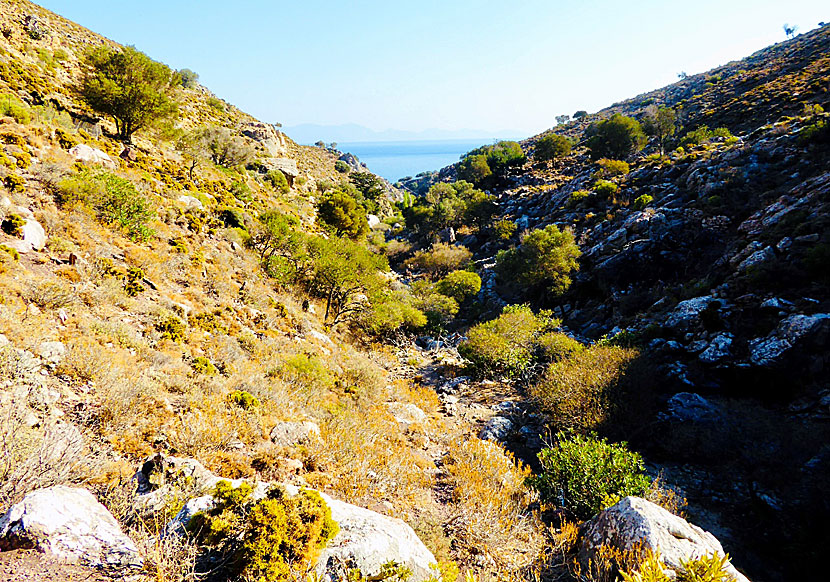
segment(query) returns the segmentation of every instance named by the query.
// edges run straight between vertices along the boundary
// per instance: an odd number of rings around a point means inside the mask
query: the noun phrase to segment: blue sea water
[[[337,148],[344,152],[349,152],[358,157],[373,172],[392,182],[407,176],[414,176],[421,172],[438,170],[458,161],[461,155],[490,142],[486,140],[472,140],[407,141],[371,142],[360,142],[338,143]]]

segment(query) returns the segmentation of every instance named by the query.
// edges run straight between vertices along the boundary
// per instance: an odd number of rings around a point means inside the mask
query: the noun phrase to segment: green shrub
[[[641,210],[648,206],[649,204],[653,202],[653,196],[646,194],[644,194],[637,197],[633,202],[632,207],[636,210]]]
[[[234,390],[229,394],[228,399],[230,403],[245,410],[250,410],[260,406],[260,401],[254,396],[248,392],[243,390]],[[215,367],[205,358],[197,358],[194,363],[200,359],[206,361],[206,366],[203,363],[203,367],[209,366],[213,369],[213,374],[217,373]],[[196,368],[194,365],[194,371]]]
[[[199,75],[190,69],[185,68],[177,71],[180,81],[181,86],[187,89],[191,89],[195,88],[198,84]]]
[[[69,150],[80,143],[77,138],[65,130],[61,128],[57,128],[55,131],[55,137],[58,142],[58,145],[63,149]]]
[[[326,198],[319,202],[317,206],[318,218],[322,224],[338,236],[346,236],[355,240],[365,235],[368,231],[368,225],[365,208],[352,196],[342,190],[334,190],[329,192]]]
[[[559,134],[551,133],[539,139],[537,142],[534,153],[534,157],[537,161],[544,162],[554,161],[569,154],[574,143],[568,138]]]
[[[334,387],[336,379],[327,366],[317,356],[305,354],[296,354],[285,358],[284,362],[272,372],[292,384],[296,384],[300,387],[305,388],[317,387],[325,389],[330,389]]]
[[[493,223],[491,228],[496,239],[500,241],[507,241],[513,236],[517,228],[514,222],[505,218],[503,218]]]
[[[350,167],[347,163],[342,160],[337,160],[334,167],[336,171],[347,175],[350,171]]]
[[[174,251],[178,253],[182,253],[186,254],[188,252],[188,248],[186,242],[183,237],[176,237],[168,240],[168,244]]]
[[[215,550],[225,559],[221,560],[231,570],[229,577],[260,582],[279,582],[298,579],[316,559],[320,551],[339,531],[338,524],[331,517],[330,509],[317,491],[302,489],[295,497],[291,497],[279,486],[271,487],[264,499],[256,502],[251,501],[252,487],[246,483],[235,489],[228,481],[219,481],[213,493],[215,505],[212,509],[196,514],[187,527],[195,535],[198,542]]]
[[[418,309],[426,315],[427,325],[434,331],[442,329],[455,317],[459,310],[459,303],[453,298],[440,293],[431,292],[433,293],[423,293],[416,303]]]
[[[20,255],[17,249],[10,247],[6,245],[0,245],[0,251],[10,256],[15,262],[19,262]]]
[[[408,268],[413,268],[424,272],[433,280],[446,276],[452,271],[464,269],[470,262],[472,254],[466,247],[458,245],[452,245],[445,243],[437,243],[426,251],[420,250],[403,264]]]
[[[8,174],[4,179],[4,187],[11,192],[24,192],[25,190],[26,183],[25,179],[15,174]]]
[[[556,447],[543,449],[538,455],[543,472],[528,479],[529,485],[539,491],[542,502],[561,505],[573,514],[577,519],[584,520],[627,496],[644,496],[650,485],[650,480],[645,473],[643,459],[639,454],[628,450],[625,443],[613,444],[594,435],[582,435],[560,431],[556,436]]]
[[[290,192],[290,187],[287,179],[284,173],[279,170],[271,170],[266,174],[266,178],[273,188],[279,192],[284,194]]]
[[[95,171],[84,170],[75,175],[60,181],[57,186],[56,197],[59,204],[64,205],[79,203],[91,207],[103,224],[119,226],[132,240],[144,241],[155,233],[147,224],[154,216],[148,201],[140,195],[133,184],[129,181],[103,170]]]
[[[729,555],[722,556],[715,554],[689,558],[681,561],[681,570],[674,579],[665,573],[665,566],[657,553],[649,552],[645,559],[634,569],[630,572],[620,572],[623,582],[735,582],[735,577],[728,572]]]
[[[217,218],[228,228],[237,228],[245,230],[246,228],[244,217],[240,209],[231,207],[222,207],[217,210]]]
[[[205,357],[200,356],[193,359],[190,364],[195,373],[210,376],[215,376],[218,372],[217,368]],[[242,406],[244,408],[248,407]]]
[[[481,279],[479,275],[473,272],[458,270],[450,273],[436,284],[436,290],[441,294],[453,298],[458,304],[462,304],[466,299],[477,294],[480,290],[481,286]]]
[[[186,332],[186,324],[174,314],[169,313],[162,313],[155,325],[155,329],[161,334],[161,338],[165,339],[169,339],[175,342],[179,343],[184,340]]]
[[[643,148],[646,142],[646,138],[641,126],[635,119],[618,114],[614,114],[611,118],[593,124],[586,130],[585,134],[592,159],[608,158],[617,159],[624,159]]]
[[[584,350],[584,345],[561,332],[549,332],[538,338],[537,343],[540,354],[540,360],[548,362],[556,362],[565,359],[578,352]]]
[[[600,198],[608,200],[612,200],[618,191],[620,187],[616,184],[607,180],[601,179],[595,182],[593,189]]]
[[[22,231],[23,227],[26,223],[26,220],[22,217],[13,213],[7,215],[0,225],[3,232],[11,236],[17,237],[22,236]]]
[[[620,381],[627,366],[639,355],[636,350],[610,346],[593,346],[588,349],[574,350],[570,356],[555,362],[550,365],[543,376],[531,389],[531,393],[544,411],[551,415],[553,421],[558,428],[572,428],[582,431],[598,428],[608,417],[615,402]]]
[[[598,160],[596,162],[599,167],[597,174],[598,177],[607,178],[611,178],[628,174],[630,169],[629,165],[626,161],[603,158]]]
[[[577,206],[586,201],[590,197],[591,193],[585,190],[578,190],[571,193],[567,203],[567,206],[572,208]]]
[[[578,268],[577,260],[581,253],[570,230],[561,230],[555,225],[549,225],[543,229],[534,230],[523,237],[521,245],[517,248],[500,251],[496,257],[496,271],[503,280],[516,282],[527,285],[543,285],[553,293],[560,293],[565,291],[571,283],[570,273]]]
[[[529,306],[522,305],[505,306],[501,315],[496,319],[476,325],[469,329],[466,340],[459,345],[459,353],[468,360],[470,372],[477,377],[514,377],[524,372],[533,361],[536,341],[539,336],[558,326],[560,322],[552,317],[550,312],[544,310],[535,315]]]
[[[126,294],[131,297],[134,297],[145,290],[145,289],[141,282],[144,278],[144,273],[140,268],[132,266],[128,268],[125,280],[124,287]]]
[[[13,117],[18,123],[25,124],[31,122],[31,116],[29,107],[12,95],[8,94],[0,95],[0,117]]]

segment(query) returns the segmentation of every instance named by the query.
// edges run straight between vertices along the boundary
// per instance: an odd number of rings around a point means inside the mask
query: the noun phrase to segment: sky
[[[642,1],[580,0],[372,0],[336,1],[314,0],[200,0],[40,0],[36,3],[120,43],[132,45],[174,68],[188,68],[200,74],[200,82],[224,99],[263,120],[284,125],[357,123],[375,130],[471,129],[493,131],[509,130],[531,135],[555,124],[554,116],[582,109],[590,112],[676,81],[679,72],[700,73],[785,39],[782,27],[786,22],[805,32],[830,19],[828,0],[646,0]]]

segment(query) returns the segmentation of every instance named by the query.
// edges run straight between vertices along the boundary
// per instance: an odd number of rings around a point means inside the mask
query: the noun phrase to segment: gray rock
[[[494,416],[486,422],[480,433],[480,438],[483,440],[490,440],[500,442],[502,442],[506,440],[513,428],[513,423],[507,418],[500,416]]]
[[[93,566],[118,567],[140,567],[143,562],[133,541],[123,533],[118,523],[106,508],[87,490],[63,486],[56,486],[34,491],[26,495],[21,502],[11,507],[0,519],[0,545],[4,550],[34,547],[68,562],[78,562]]]
[[[706,349],[698,356],[700,360],[706,363],[713,364],[723,360],[731,355],[731,348],[733,340],[732,334],[726,333],[722,333],[713,338]]]
[[[112,169],[116,169],[116,163],[103,151],[99,149],[91,147],[85,144],[78,144],[69,150],[69,154],[77,161],[87,164],[99,164],[107,168]]]
[[[188,195],[182,195],[178,197],[178,201],[185,204],[189,208],[195,208],[199,210],[204,209],[204,205],[198,198]]]
[[[368,224],[370,229],[373,229],[382,223],[380,220],[376,215],[372,214],[368,214],[367,217]]]
[[[738,271],[745,271],[752,268],[758,267],[758,266],[775,258],[775,253],[771,245],[757,251],[755,251],[740,263],[738,267]]]
[[[38,346],[37,355],[46,362],[46,364],[54,366],[61,362],[66,353],[66,347],[61,341],[50,341],[48,342],[43,342]]]
[[[601,512],[586,525],[583,535],[579,554],[580,560],[585,565],[596,557],[602,546],[625,550],[631,550],[638,544],[657,553],[666,567],[676,573],[684,572],[681,562],[692,558],[716,554],[721,556],[726,555],[719,541],[711,534],[655,504],[637,497],[626,497],[615,505]],[[728,572],[739,582],[749,581],[729,563]]]
[[[670,328],[674,329],[685,330],[691,328],[699,321],[700,313],[708,307],[713,302],[718,300],[715,297],[708,295],[694,298],[680,302],[669,315],[666,320],[665,325]]]
[[[720,408],[705,398],[695,393],[685,392],[674,394],[668,401],[666,418],[681,422],[706,423],[719,422],[723,420],[723,416]]]
[[[389,402],[385,404],[390,413],[399,424],[406,428],[415,425],[421,425],[427,422],[428,418],[427,414],[417,406],[411,403]]]
[[[749,343],[751,363],[758,366],[771,366],[776,364],[784,354],[803,338],[816,332],[830,321],[830,314],[818,314],[810,315],[796,314],[788,317],[781,321],[775,330],[765,338],[756,338]]]
[[[279,446],[293,446],[306,443],[320,437],[320,429],[318,424],[310,421],[283,421],[277,423],[270,433],[270,437],[273,443]]]
[[[47,239],[45,231],[41,224],[32,217],[27,218],[22,228],[22,236],[23,242],[28,243],[35,250],[42,250],[45,246]]]

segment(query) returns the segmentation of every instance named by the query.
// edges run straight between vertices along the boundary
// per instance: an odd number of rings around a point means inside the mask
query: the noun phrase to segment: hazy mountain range
[[[299,125],[282,127],[282,131],[297,142],[303,144],[312,144],[321,140],[327,143],[332,142],[371,142],[394,141],[460,140],[473,139],[480,140],[484,143],[493,139],[516,139],[525,137],[528,133],[517,130],[506,130],[494,131],[467,129],[454,130],[432,129],[413,131],[390,129],[378,131],[356,124],[329,125],[311,124],[301,124]]]

